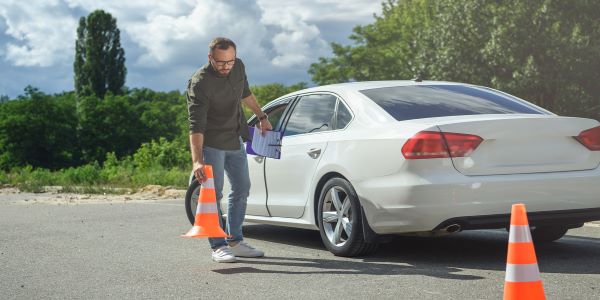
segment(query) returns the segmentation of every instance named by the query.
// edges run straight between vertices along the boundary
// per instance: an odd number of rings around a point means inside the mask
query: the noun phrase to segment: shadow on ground
[[[248,225],[243,228],[246,237],[275,243],[307,248],[314,250],[316,258],[284,257],[267,257],[259,259],[241,259],[239,262],[253,265],[248,266],[218,269],[213,272],[225,274],[245,273],[322,274],[421,275],[460,280],[476,280],[482,277],[457,273],[464,269],[504,271],[506,264],[507,232],[503,230],[488,230],[463,232],[450,236],[434,238],[398,237],[391,242],[382,245],[374,255],[364,257],[350,258],[337,257],[328,252],[323,245],[318,231],[266,225]],[[554,243],[535,245],[540,272],[572,274],[600,274],[600,268],[594,267],[600,260],[600,241],[593,238],[567,236]],[[284,266],[287,270],[262,270],[257,266]]]

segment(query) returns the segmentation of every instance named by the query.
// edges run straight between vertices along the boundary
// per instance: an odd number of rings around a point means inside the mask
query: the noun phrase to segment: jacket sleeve
[[[189,80],[187,89],[186,94],[188,109],[189,130],[190,134],[195,133],[204,133],[206,129],[207,115],[209,108],[210,103],[208,98],[205,92],[203,91],[199,82],[192,79]]]

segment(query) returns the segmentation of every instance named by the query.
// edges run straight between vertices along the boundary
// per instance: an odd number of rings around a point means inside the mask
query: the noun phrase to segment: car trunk
[[[453,166],[461,173],[465,175],[488,175],[551,172],[587,170],[597,168],[600,163],[600,156],[598,151],[591,151],[584,146],[575,139],[582,131],[597,126],[597,121],[589,119],[555,116],[524,116],[520,117],[500,115],[496,116],[491,116],[476,119],[456,120],[438,124],[438,128],[443,132],[449,132],[476,135],[484,139],[480,145],[471,153],[465,157],[452,157]]]

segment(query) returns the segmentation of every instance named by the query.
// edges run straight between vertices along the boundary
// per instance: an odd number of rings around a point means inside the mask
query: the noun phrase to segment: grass
[[[190,171],[176,167],[168,168],[157,165],[141,168],[126,163],[101,167],[96,163],[73,168],[68,168],[55,171],[44,169],[35,169],[29,166],[13,169],[8,172],[0,172],[0,184],[18,187],[22,191],[38,193],[44,192],[46,186],[61,186],[60,192],[87,193],[100,193],[121,194],[136,190],[147,185],[154,185],[171,186],[177,188],[186,188]]]

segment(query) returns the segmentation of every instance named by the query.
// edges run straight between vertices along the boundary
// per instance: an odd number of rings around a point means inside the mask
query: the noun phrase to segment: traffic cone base
[[[504,292],[504,299],[545,299],[542,282],[541,280],[534,282],[506,282]]]
[[[215,224],[219,224],[218,218],[218,214],[203,214],[201,217],[205,219],[204,221],[196,222],[194,226],[184,235],[182,237],[192,238],[213,237],[221,237],[225,238],[230,236],[225,233],[220,226],[215,227],[213,226],[209,226],[195,225],[198,223]],[[198,215],[195,217],[198,218]]]

